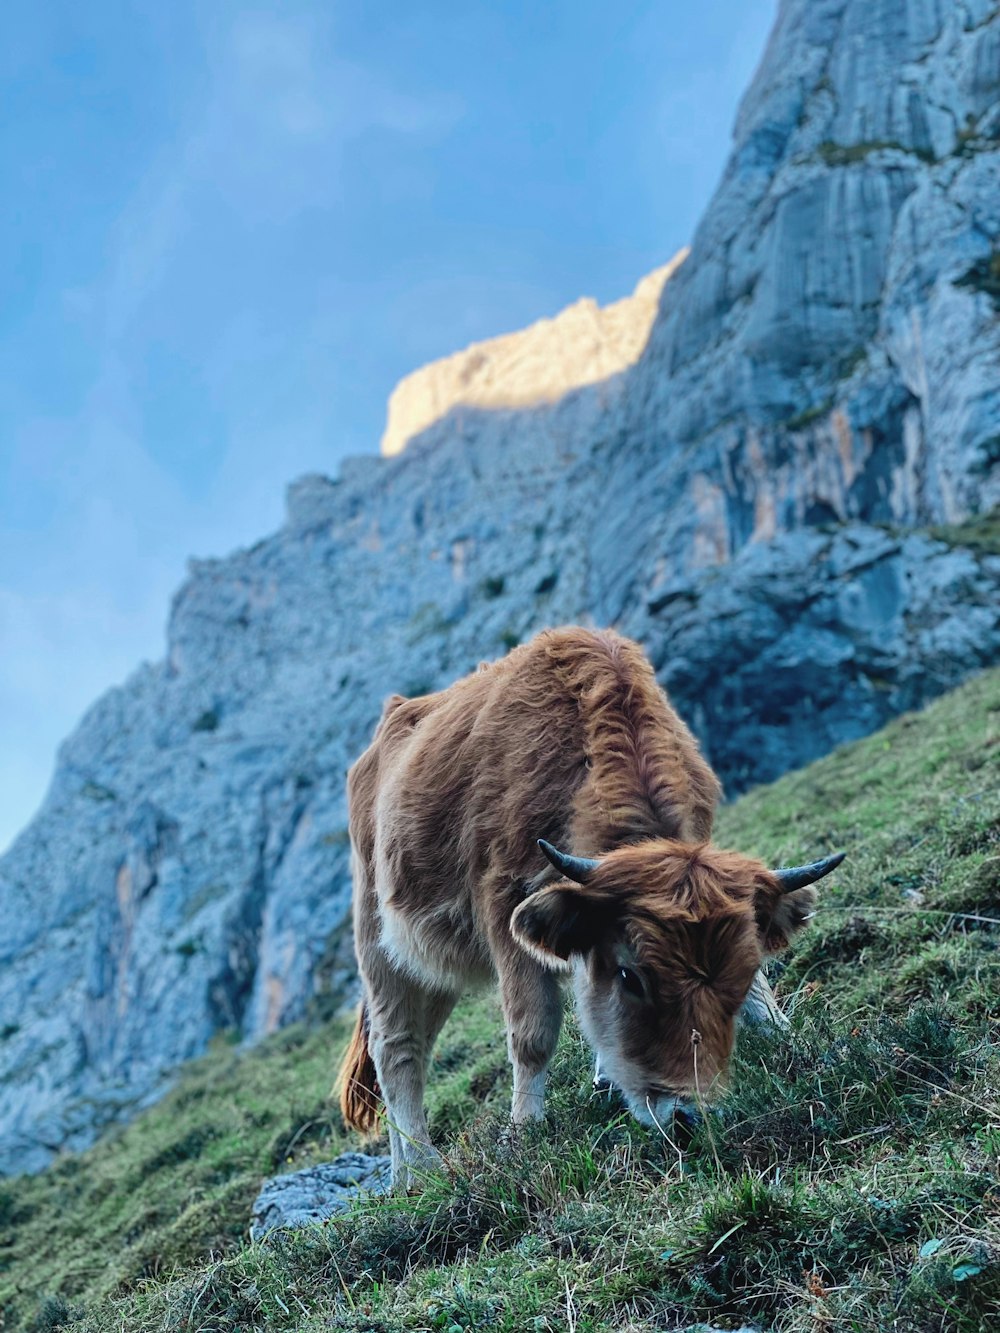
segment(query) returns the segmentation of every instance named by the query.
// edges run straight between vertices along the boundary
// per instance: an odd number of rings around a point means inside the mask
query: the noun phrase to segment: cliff
[[[193,566],[171,609],[167,655],[100,699],[64,746],[42,811],[0,863],[0,1170],[34,1169],[157,1094],[165,1074],[227,1027],[251,1040],[296,1017],[350,975],[344,767],[365,743],[385,693],[434,689],[545,624],[590,618],[642,639],[676,703],[697,729],[731,792],[781,773],[929,698],[1000,655],[1000,547],[987,516],[1000,499],[1000,14],[983,0],[784,0],[764,60],[740,110],[731,160],[684,261],[668,277],[642,350],[610,324],[587,306],[421,373],[390,414],[388,456],[350,460],[335,479],[308,476],[290,487],[285,527],[250,550]],[[577,353],[553,354],[560,328],[575,330]]]

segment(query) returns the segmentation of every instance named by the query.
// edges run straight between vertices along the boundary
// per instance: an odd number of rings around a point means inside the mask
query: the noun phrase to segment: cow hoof
[[[433,1172],[443,1169],[444,1161],[439,1151],[428,1144],[417,1145],[416,1151],[407,1155],[407,1163],[412,1172]]]
[[[429,1144],[412,1141],[407,1144],[402,1161],[393,1173],[392,1187],[395,1192],[412,1193],[421,1191],[427,1176],[444,1170],[446,1164],[440,1153]]]

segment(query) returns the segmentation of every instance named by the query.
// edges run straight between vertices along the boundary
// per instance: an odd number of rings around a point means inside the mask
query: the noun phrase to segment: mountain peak
[[[664,287],[688,255],[686,247],[667,263],[643,277],[630,295],[601,308],[592,298],[581,298],[551,318],[542,318],[525,329],[479,342],[415,371],[402,380],[390,396],[386,429],[380,445],[383,456],[399,455],[409,441],[459,406],[490,410],[524,408],[552,402],[575,389],[610,378],[633,365],[644,349],[659,308]]]

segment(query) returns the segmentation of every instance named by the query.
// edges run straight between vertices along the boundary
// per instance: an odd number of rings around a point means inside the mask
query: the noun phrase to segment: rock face
[[[732,791],[800,763],[922,701],[1000,655],[1000,557],[953,526],[1000,501],[1000,14],[986,0],[784,0],[766,56],[741,109],[731,161],[685,260],[667,282],[646,345],[635,362],[591,383],[597,347],[566,358],[558,374],[579,386],[553,399],[544,375],[533,380],[511,338],[487,345],[490,394],[470,404],[460,385],[477,352],[426,376],[432,405],[398,408],[392,448],[422,419],[432,422],[394,457],[351,460],[335,480],[308,476],[290,487],[286,526],[247,552],[194,565],[172,608],[167,657],[99,700],[64,747],[43,809],[0,864],[0,1171],[35,1169],[156,1093],[165,1074],[227,1026],[250,1040],[294,1018],[350,974],[348,851],[342,774],[366,741],[386,693],[433,690],[544,625],[587,618],[638,637]]]

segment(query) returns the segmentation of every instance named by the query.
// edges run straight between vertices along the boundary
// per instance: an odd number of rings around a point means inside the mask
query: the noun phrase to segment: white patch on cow
[[[391,962],[411,978],[435,990],[453,991],[494,980],[495,972],[479,941],[471,937],[461,922],[455,923],[453,909],[446,903],[436,910],[423,910],[420,914],[398,912],[383,896],[380,903],[380,943]],[[442,940],[450,941],[447,947],[442,947]]]
[[[462,978],[440,966],[440,959],[426,954],[419,948],[419,938],[409,926],[407,919],[398,913],[383,909],[381,920],[381,945],[394,965],[415,980],[436,989],[451,989],[461,984]]]

